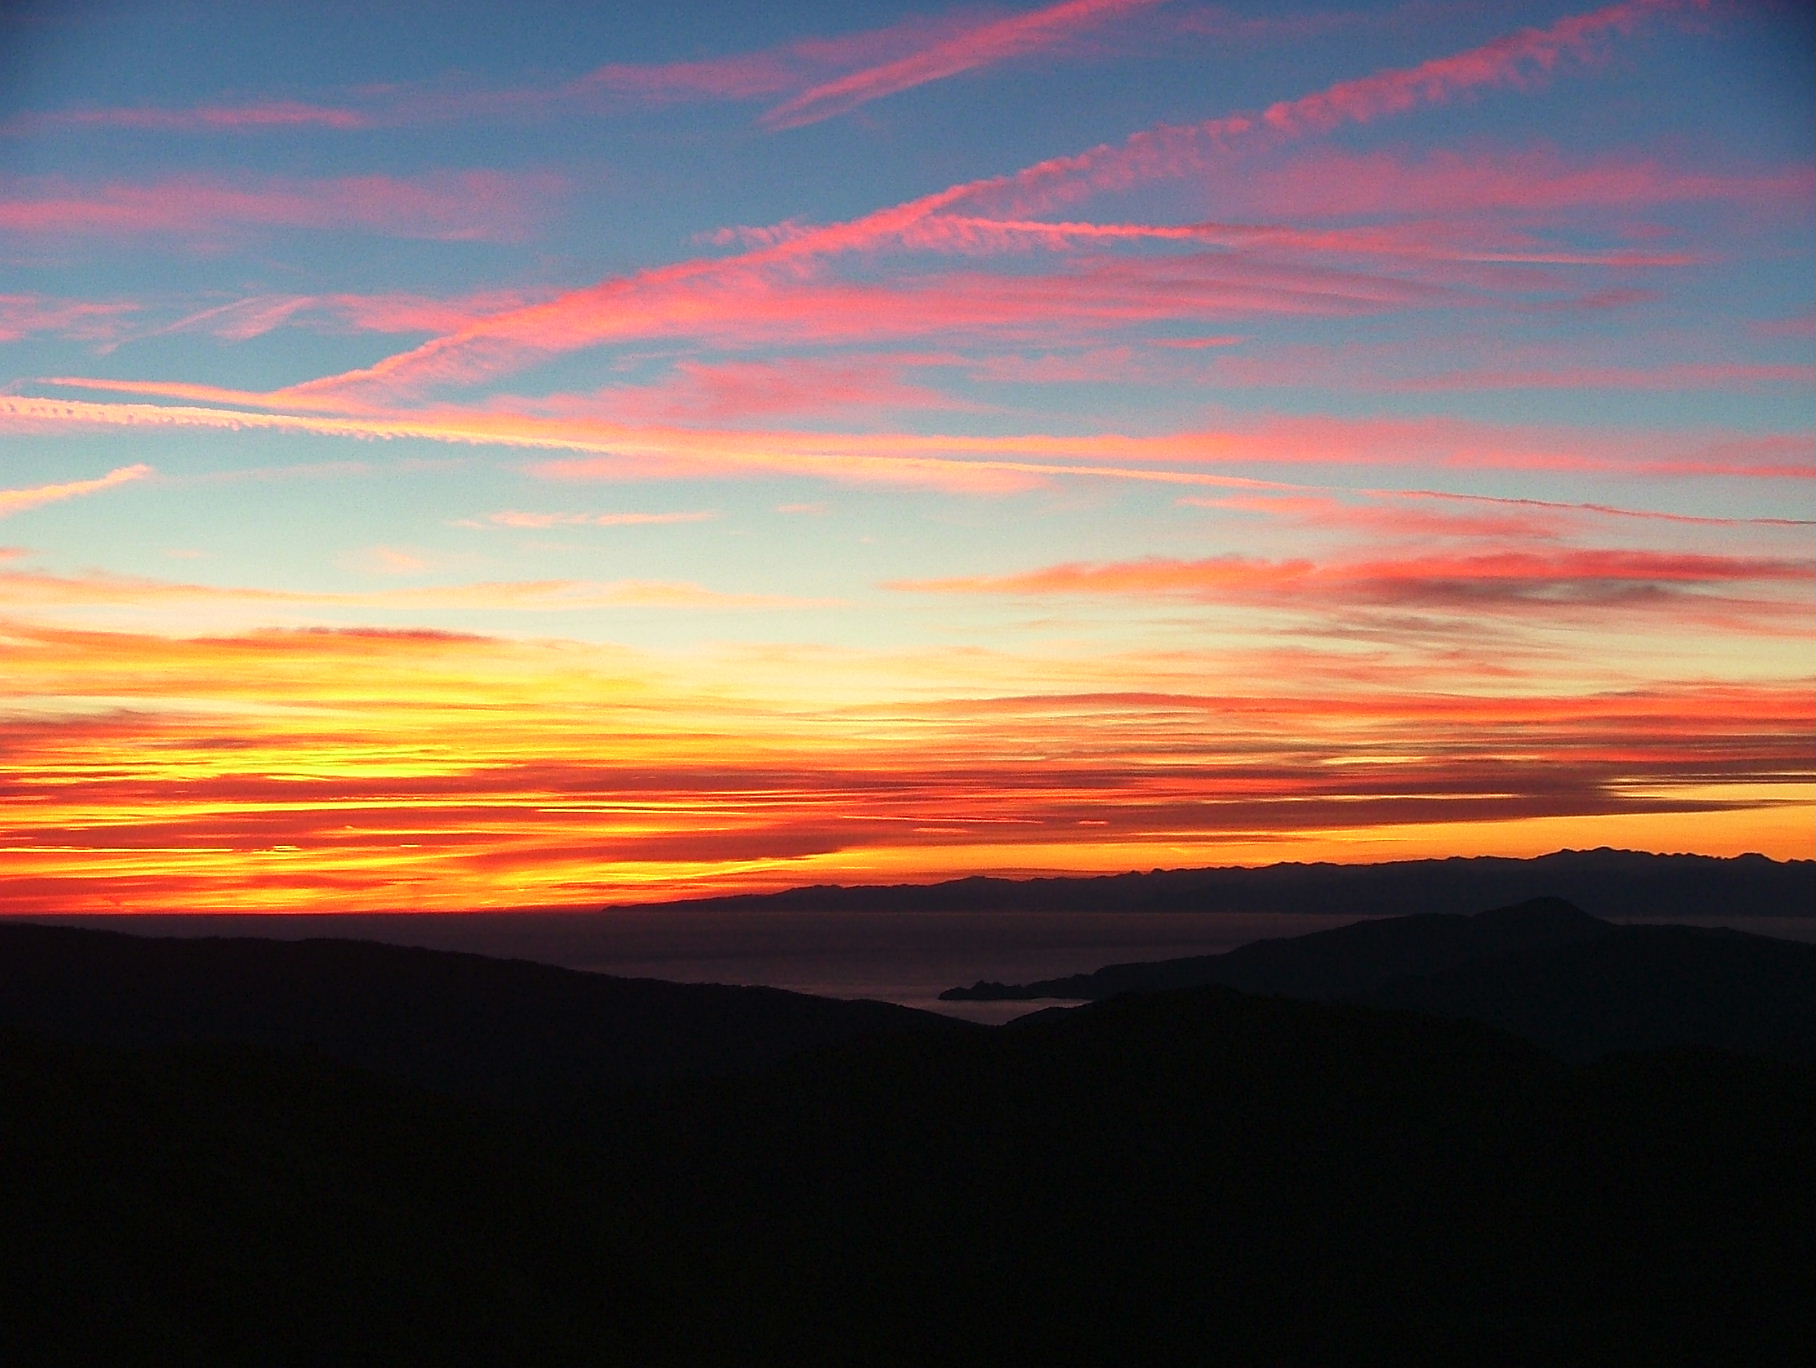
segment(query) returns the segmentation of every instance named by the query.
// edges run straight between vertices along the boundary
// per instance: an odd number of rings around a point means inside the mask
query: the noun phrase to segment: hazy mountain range
[[[1603,849],[1565,850],[1534,858],[1459,857],[1366,864],[1302,863],[1135,872],[1108,876],[1011,879],[977,876],[928,885],[851,886],[817,885],[783,892],[687,900],[689,908],[850,911],[1000,910],[1164,911],[1345,914],[1359,917],[1504,906],[1545,896],[1564,898],[1602,917],[1654,919],[1816,915],[1816,860],[1779,861],[1755,854],[1730,858]]]

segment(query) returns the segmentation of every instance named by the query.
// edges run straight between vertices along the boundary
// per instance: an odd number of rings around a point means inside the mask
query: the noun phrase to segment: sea
[[[35,922],[105,928],[141,934],[190,936],[341,937],[523,959],[594,972],[683,982],[764,985],[828,997],[876,999],[993,1024],[1057,1004],[1051,1002],[940,1002],[942,990],[983,980],[1016,983],[1086,972],[1111,964],[1220,953],[1259,939],[1299,935],[1352,923],[1355,916],[1271,913],[970,911],[857,912],[728,910],[679,904],[618,910],[373,914],[251,914],[34,917]],[[1695,922],[1816,943],[1816,917],[1709,918]]]

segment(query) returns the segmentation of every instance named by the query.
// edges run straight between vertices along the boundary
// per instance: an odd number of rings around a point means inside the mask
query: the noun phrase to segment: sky
[[[1816,856],[1816,34],[1796,3],[1074,0],[1053,4],[682,3],[670,5],[43,0],[0,8],[0,906],[40,912],[447,910],[665,899],[817,883],[1620,848]]]

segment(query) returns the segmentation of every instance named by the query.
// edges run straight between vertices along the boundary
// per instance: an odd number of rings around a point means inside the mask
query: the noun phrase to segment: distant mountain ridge
[[[695,910],[880,911],[1160,911],[1345,914],[1360,917],[1505,906],[1545,896],[1558,897],[1607,918],[1808,917],[1816,906],[1816,860],[1779,861],[1757,854],[1723,857],[1602,849],[1560,851],[1532,858],[1480,856],[1364,864],[1298,863],[1017,879],[977,876],[931,884],[865,886],[815,885],[780,892],[682,900],[679,904]],[[666,904],[621,904],[619,908],[653,908]]]

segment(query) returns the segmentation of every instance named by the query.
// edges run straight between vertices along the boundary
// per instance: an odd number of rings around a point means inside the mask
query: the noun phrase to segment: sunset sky
[[[1069,0],[1055,4],[491,4],[456,0],[40,0],[0,17],[0,905],[11,911],[447,909],[641,900],[829,882],[1555,850],[1566,846],[1816,856],[1816,54],[1804,4]]]

